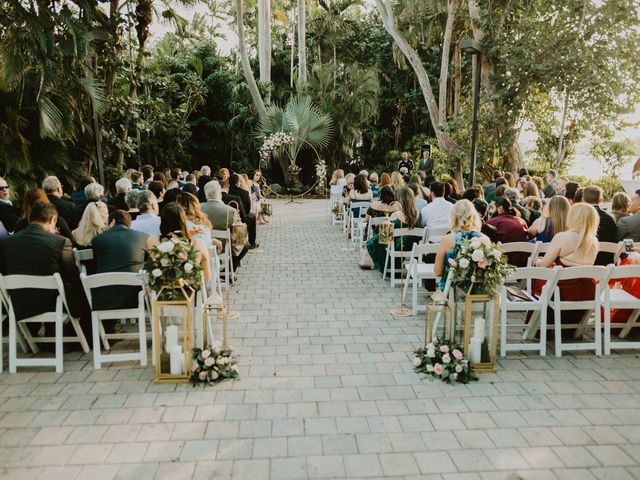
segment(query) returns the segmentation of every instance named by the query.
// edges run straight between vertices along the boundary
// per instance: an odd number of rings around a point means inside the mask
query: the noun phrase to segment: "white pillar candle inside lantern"
[[[166,339],[165,352],[171,353],[174,346],[178,345],[178,327],[174,325],[169,325],[166,329]]]
[[[183,373],[184,367],[184,358],[182,350],[182,346],[178,345],[174,345],[170,351],[170,373],[173,375],[179,375]]]
[[[474,321],[474,330],[473,337],[480,338],[482,343],[483,340],[484,342],[485,332],[485,319],[481,317],[476,317]]]
[[[469,356],[469,360],[471,364],[481,363],[482,339],[475,336],[470,339]]]

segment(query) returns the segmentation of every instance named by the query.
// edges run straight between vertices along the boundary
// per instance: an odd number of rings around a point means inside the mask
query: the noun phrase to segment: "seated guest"
[[[574,196],[573,202],[572,204],[578,203],[582,202],[583,198],[583,196],[584,188],[578,188]]]
[[[516,188],[516,179],[514,174],[510,172],[505,171],[503,177],[507,180],[507,184],[509,188]]]
[[[539,190],[537,186],[533,181],[529,180],[524,183],[522,189],[522,196],[523,198],[532,197],[540,198],[540,195]]]
[[[138,193],[137,200],[137,207],[139,214],[135,220],[132,223],[130,229],[141,232],[149,236],[160,236],[160,223],[158,202],[155,196],[151,190],[145,190]]]
[[[147,235],[131,229],[131,217],[126,211],[117,210],[109,215],[107,229],[93,239],[92,246],[94,259],[96,266],[96,273],[127,272],[136,273],[143,269],[147,246]],[[138,304],[138,296],[139,288],[126,286],[96,288],[92,293],[93,307],[98,310],[135,308]],[[114,333],[115,320],[104,320],[103,323],[106,333]]]
[[[369,176],[369,185],[372,192],[374,198],[379,198],[380,196],[380,185],[378,184],[379,180],[378,174],[376,172],[372,172]]]
[[[191,194],[197,197],[198,190],[195,184],[189,181],[186,181],[182,188],[182,192]],[[191,177],[195,179],[195,176],[191,175],[188,176]]]
[[[423,193],[421,188],[419,184],[414,182],[409,182],[408,187],[413,191],[415,199],[416,204],[416,208],[421,211],[425,207],[428,205],[427,200],[423,197]]]
[[[618,192],[613,196],[611,206],[611,214],[616,222],[617,223],[623,218],[629,215],[630,213],[631,198],[624,192]]]
[[[554,236],[544,257],[536,261],[535,265],[539,267],[551,267],[558,265],[567,268],[575,266],[585,266],[594,265],[598,251],[598,240],[596,236],[599,220],[599,216],[594,206],[583,203],[572,205],[567,218],[567,230]],[[574,280],[565,280],[558,282],[561,299],[567,301],[593,300],[595,293],[595,282],[591,279],[576,279]],[[584,315],[584,311],[562,311],[562,323],[578,323]],[[534,288],[536,294],[541,292],[542,284]],[[553,319],[553,313],[549,318]]]
[[[600,219],[598,224],[597,237],[599,242],[612,242],[614,243],[618,241],[618,233],[615,219],[609,214],[600,208],[600,205],[603,201],[603,191],[600,187],[591,185],[584,188],[583,193],[582,201],[593,206]],[[595,262],[596,265],[605,266],[613,262],[613,254],[605,252],[599,252]]]
[[[127,210],[126,210],[129,214],[132,220],[135,220],[139,214],[139,211],[137,207],[138,199],[139,196],[143,190],[131,189],[125,196],[125,202],[127,206]]]
[[[528,196],[524,198],[523,203],[524,208],[529,212],[529,222],[531,225],[540,217],[542,213],[543,204],[541,198],[537,196]]]
[[[202,241],[193,238],[187,228],[187,221],[184,209],[174,201],[166,205],[161,215],[160,232],[160,236],[147,237],[147,248],[149,251],[154,247],[159,245],[162,239],[176,237],[179,239],[188,241],[197,251],[200,265],[202,269],[202,277],[205,283],[209,282],[211,277],[211,273],[208,250]]]
[[[204,186],[212,180],[211,176],[206,175],[202,174],[204,175],[201,175],[197,182],[198,192],[197,196],[199,201],[202,203],[206,202],[207,200],[204,189]]]
[[[535,176],[530,177],[532,181],[536,186],[538,190],[540,198],[545,198],[545,195],[543,191],[544,187],[544,182],[542,178],[543,177]]]
[[[492,242],[496,243],[499,241],[498,236],[497,229],[493,226],[486,223],[488,216],[489,205],[484,199],[480,198],[476,198],[472,203],[476,210],[480,216],[482,224],[480,231],[489,238]]]
[[[182,192],[177,199],[178,204],[184,208],[187,220],[187,227],[189,232],[193,238],[201,240],[208,248],[216,248],[219,253],[222,249],[222,244],[218,239],[213,239],[211,234],[212,224],[208,217],[202,212],[199,201],[194,195],[184,192]]]
[[[395,197],[400,206],[399,210],[391,214],[390,221],[394,224],[395,228],[416,228],[421,224],[420,213],[415,206],[415,200],[414,195],[411,189],[407,187],[400,187],[395,190]],[[375,235],[367,241],[366,247],[376,269],[383,273],[386,259],[387,246],[378,243],[378,235]],[[413,244],[419,242],[422,238],[412,237],[397,237],[395,247],[397,250],[401,250],[401,241],[404,251],[411,251]]]
[[[171,180],[175,181],[178,185],[178,188],[181,188],[184,184],[183,180],[182,179],[182,170],[179,168],[176,168],[172,169],[170,174],[171,176]]]
[[[443,291],[450,266],[449,261],[464,239],[480,238],[488,241],[487,237],[481,233],[482,223],[480,216],[473,204],[465,198],[451,206],[453,207],[450,211],[450,218],[451,232],[442,237],[434,264],[434,272],[436,276],[440,278],[439,288]]]
[[[551,169],[547,171],[546,176],[547,185],[544,187],[543,191],[545,198],[550,198],[556,194],[556,190],[557,182],[556,178],[557,172]]]
[[[445,195],[444,197],[448,202],[453,204],[456,203],[456,199],[455,199],[451,197],[452,189],[451,185],[447,182],[443,182],[443,183],[445,190]]]
[[[380,178],[380,186],[381,188],[384,186],[392,186],[391,176],[387,173],[383,173]]]
[[[122,178],[115,182],[116,194],[109,200],[108,205],[110,205],[115,209],[124,210],[125,212],[128,208],[125,199],[126,193],[132,189],[131,181],[125,178]]]
[[[68,238],[56,234],[57,230],[56,225],[58,218],[55,206],[50,203],[37,203],[31,207],[30,223],[25,229],[0,242],[0,273],[7,275],[21,274],[28,275],[49,276],[59,272],[65,285],[66,297],[72,315],[81,318],[82,327],[87,337],[91,339],[90,324],[90,314],[87,301],[80,283],[79,274],[72,251],[72,244]],[[34,316],[55,309],[58,292],[26,289],[12,292],[11,296],[17,320]],[[55,332],[53,323],[46,323],[45,332],[47,336],[53,336]],[[28,326],[34,336],[40,328],[40,324],[28,324]]]
[[[524,220],[527,225],[529,224],[530,215],[529,211],[525,208],[519,203],[520,199],[520,195],[517,189],[513,188],[510,188],[505,191],[505,197],[510,200],[512,206],[517,212],[520,217]]]
[[[401,187],[405,185],[405,181],[402,173],[401,173],[397,171],[393,171],[391,175],[391,184],[395,190],[395,188],[397,188]]]
[[[348,204],[353,201],[355,202],[362,201],[372,202],[373,196],[372,192],[369,188],[367,179],[364,175],[360,175],[360,174],[355,177],[353,185],[353,189],[349,193],[346,202]]]
[[[62,185],[58,178],[54,176],[49,176],[44,179],[42,183],[42,188],[46,194],[48,199],[56,208],[60,218],[64,219],[68,226],[71,230],[76,228],[79,220],[79,214],[74,203],[63,198],[64,195]]]
[[[569,201],[572,205],[574,202],[575,194],[579,187],[578,183],[574,182],[566,182],[565,190],[565,194],[564,195]]]
[[[98,183],[94,182],[87,185],[84,190],[85,196],[84,205],[78,204],[77,210],[80,220],[85,209],[90,203],[99,202],[106,202],[105,196],[104,187]],[[112,206],[110,207],[105,204],[110,212],[116,209]]]
[[[503,243],[516,242],[523,242],[527,240],[527,228],[526,224],[522,218],[518,217],[516,212],[513,208],[511,202],[506,198],[499,198],[495,199],[496,213],[487,223],[497,228],[499,241]]]
[[[2,222],[0,222],[0,241],[5,239],[9,237],[9,231],[8,233]]]
[[[154,172],[152,180],[161,183],[164,189],[168,188],[167,187],[168,181],[167,176],[162,172]]]
[[[71,193],[70,197],[75,206],[77,210],[80,210],[80,216],[87,203],[86,195],[85,190],[86,186],[92,183],[95,183],[95,179],[90,175],[86,175],[80,178],[78,183],[77,190]]]
[[[137,190],[142,190],[144,189],[143,184],[143,179],[144,180],[142,172],[138,171],[133,171],[131,174],[131,178],[130,178],[132,185],[132,189]]]
[[[487,202],[490,203],[492,202],[494,197],[495,191],[498,185],[497,183],[497,179],[502,178],[502,172],[496,169],[493,173],[493,181],[484,187],[484,196]]]
[[[484,199],[484,195],[482,189],[476,186],[473,186],[468,188],[464,191],[462,195],[462,199],[464,199],[468,200],[472,202],[477,199]],[[494,192],[495,194],[495,189]]]
[[[180,188],[176,187],[172,187],[174,188],[169,188],[165,191],[161,202],[159,202],[160,214],[161,215],[163,209],[166,204],[173,202],[175,202],[177,198],[181,192]]]
[[[249,192],[241,186],[241,178],[238,174],[234,174],[229,179],[229,194],[240,197],[241,203],[245,213],[245,215],[242,221],[247,224],[249,239],[249,248],[254,249],[259,246],[256,241],[256,227],[257,223],[255,214],[251,213],[251,200]]]
[[[140,171],[142,174],[143,184],[143,188],[147,188],[149,183],[153,180],[154,171],[154,167],[152,165],[146,164],[141,167]]]
[[[343,182],[345,175],[343,170],[341,169],[336,169],[332,174],[332,176],[329,183],[330,186],[338,186]]]
[[[540,218],[534,222],[528,230],[528,234],[530,238],[546,243],[550,242],[556,234],[565,231],[570,207],[569,200],[562,196],[553,196],[543,208]]]
[[[224,185],[228,184],[231,175],[229,170],[228,169],[223,167],[219,169],[219,174],[221,178],[221,179],[220,183],[223,188],[225,186]]]
[[[347,173],[345,177],[345,183],[343,189],[342,194],[345,199],[349,198],[349,195],[352,189],[354,188],[355,174],[351,173]]]
[[[559,195],[565,195],[566,193],[566,186],[568,182],[569,181],[565,178],[559,178],[556,182],[556,194]]]
[[[233,207],[225,205],[222,199],[222,191],[219,182],[215,181],[211,181],[204,186],[204,191],[208,200],[200,205],[201,210],[208,218],[212,225],[212,228],[216,230],[230,230],[233,224],[240,222],[240,216],[238,210]],[[242,259],[248,251],[248,246],[246,245],[241,249],[234,248],[232,244],[232,261],[234,270],[239,267]]]
[[[201,176],[206,176],[210,177],[212,173],[211,167],[206,165],[205,165],[201,167],[200,172],[203,175]]]
[[[181,185],[176,180],[172,179],[167,182],[166,189],[168,191],[173,189],[177,189],[177,190],[181,189]]]
[[[388,216],[397,211],[401,208],[399,203],[395,202],[395,198],[393,190],[390,186],[385,186],[380,189],[380,199],[372,203],[367,212],[366,220],[368,224],[369,218],[375,218]]]
[[[10,232],[14,231],[17,222],[19,218],[19,210],[11,203],[10,197],[9,184],[4,178],[0,177],[0,220],[3,224],[5,229]]]
[[[153,193],[156,197],[159,208],[161,208],[164,199],[165,191],[165,187],[163,183],[159,181],[154,180],[148,184],[147,189]]]
[[[251,191],[252,205],[254,205],[256,210],[256,217],[259,224],[265,224],[269,223],[267,216],[262,214],[262,205],[265,199],[261,191],[261,184],[263,180],[262,174],[260,170],[253,170],[251,177]]]
[[[451,187],[451,191],[448,197],[455,201],[454,202],[461,199],[462,197],[460,189],[457,182],[454,178],[449,177],[446,181],[450,186]]]
[[[36,188],[26,192],[23,198],[22,208],[23,214],[16,224],[15,231],[16,232],[23,230],[30,224],[30,217],[33,206],[37,201],[46,204],[51,203],[48,198],[43,189]],[[63,236],[72,240],[72,234],[66,222],[62,217],[58,216],[57,218],[56,227],[58,234]]]
[[[445,187],[443,183],[439,182],[433,182],[430,186],[432,201],[421,210],[422,224],[427,230],[435,228],[451,228],[450,217],[450,213],[453,208],[453,204],[449,202],[444,198],[445,192]],[[437,243],[441,237],[437,236],[432,238],[433,243]]]
[[[91,202],[86,207],[77,228],[72,232],[74,243],[79,248],[87,248],[91,247],[93,238],[103,232],[107,228],[109,214],[107,206],[104,202]]]
[[[637,190],[629,206],[630,215],[620,219],[617,224],[617,240],[631,239],[635,242],[640,242],[640,190]]]

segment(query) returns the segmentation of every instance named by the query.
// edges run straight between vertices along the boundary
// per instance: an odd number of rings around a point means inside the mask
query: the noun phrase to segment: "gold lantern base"
[[[447,332],[451,338],[454,334],[454,327],[453,316],[451,308],[446,300],[434,300],[427,304],[427,310],[425,318],[425,340],[424,344],[426,349],[427,344],[433,341],[434,328],[436,319],[440,316],[444,316],[444,320],[437,319],[443,323],[443,339],[447,339]]]
[[[399,308],[395,309],[391,309],[390,312],[391,315],[397,317],[407,317],[412,316],[412,314],[411,310],[403,306]]]

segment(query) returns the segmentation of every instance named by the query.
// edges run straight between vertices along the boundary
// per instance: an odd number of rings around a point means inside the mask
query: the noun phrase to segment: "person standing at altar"
[[[408,154],[405,150],[405,152],[402,152],[400,161],[397,168],[399,172],[402,168],[407,168],[408,172],[412,172],[413,168],[414,168],[414,164],[413,160],[410,159]]]
[[[424,172],[425,178],[430,184],[433,179],[434,160],[431,156],[431,145],[426,144],[421,147],[421,157],[419,161],[418,168],[418,172]]]

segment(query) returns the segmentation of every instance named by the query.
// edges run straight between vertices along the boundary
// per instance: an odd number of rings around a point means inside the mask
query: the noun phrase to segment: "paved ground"
[[[394,477],[441,479],[545,479],[640,478],[640,361],[635,354],[600,359],[589,354],[561,359],[514,356],[501,364],[497,375],[483,375],[478,384],[446,386],[413,374],[410,353],[421,342],[422,318],[394,318],[386,312],[397,303],[399,291],[383,283],[377,273],[358,270],[355,253],[343,253],[344,237],[327,223],[325,202],[305,201],[303,205],[275,204],[273,222],[258,230],[262,253],[249,254],[240,273],[240,283],[235,289],[233,306],[242,316],[231,325],[232,344],[240,358],[240,380],[211,387],[153,385],[151,368],[123,365],[94,372],[89,356],[66,355],[64,374],[24,370],[16,375],[0,374],[0,478],[74,479],[219,478],[256,479]]]

